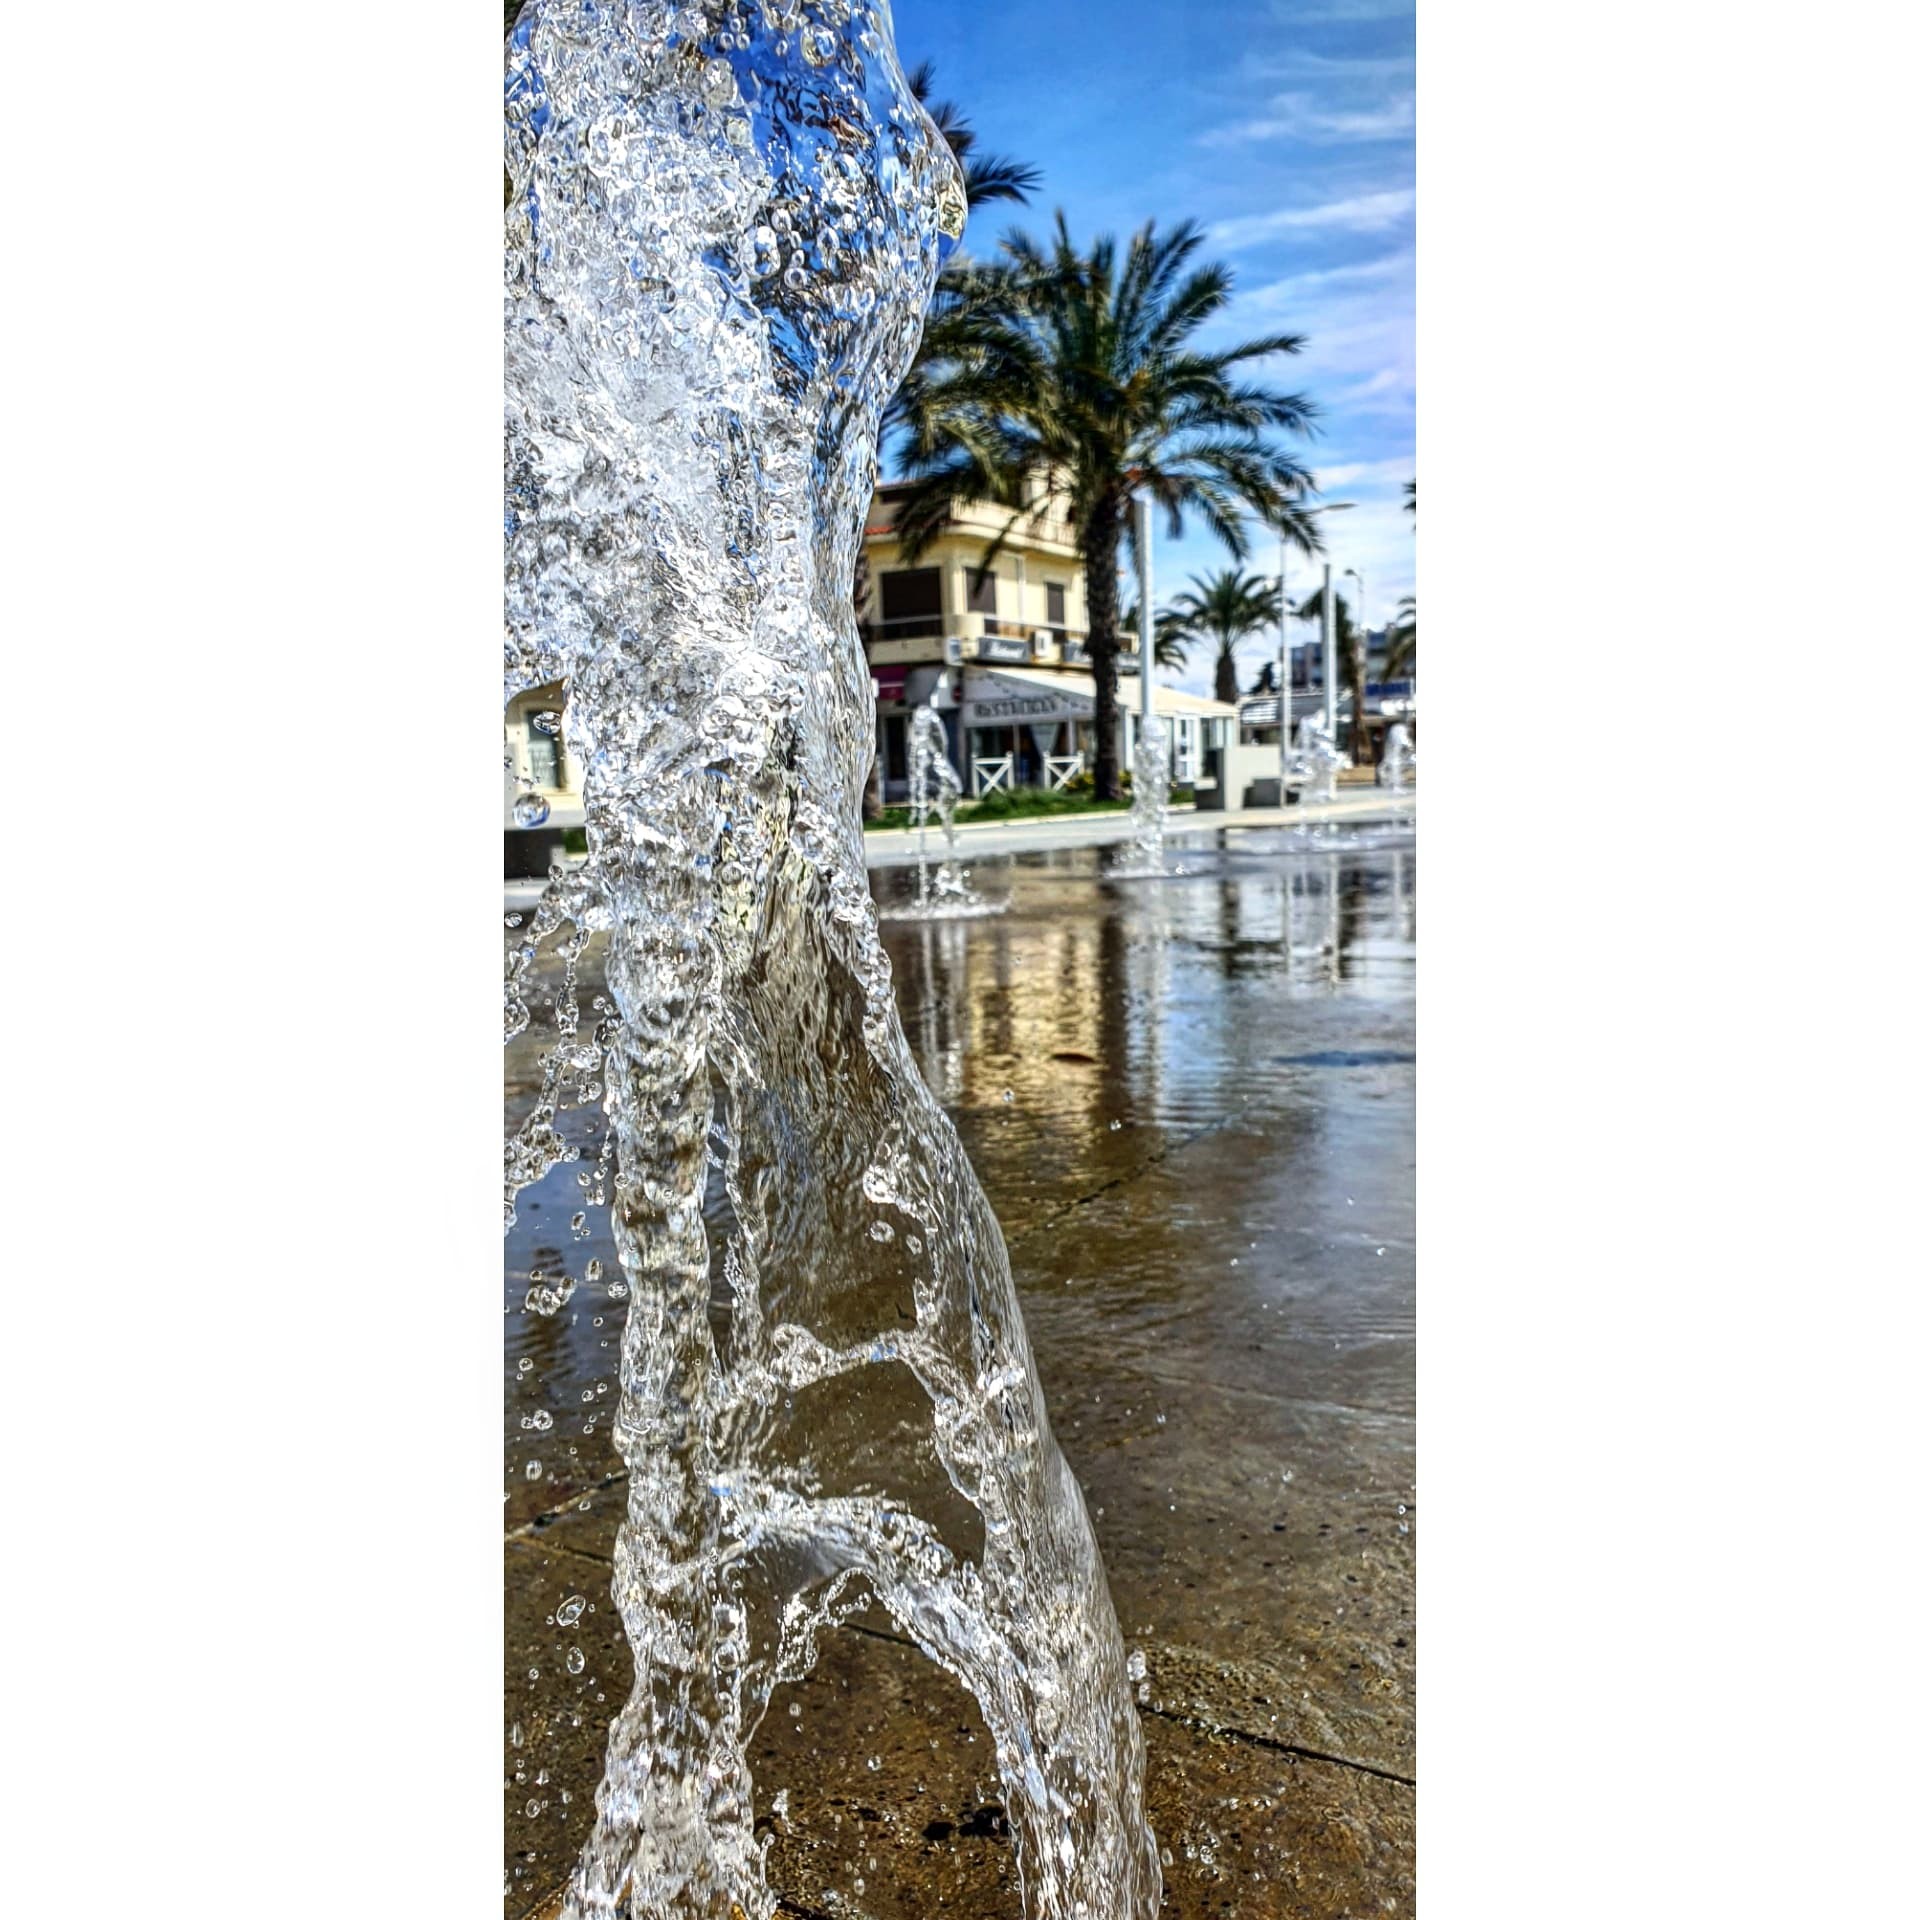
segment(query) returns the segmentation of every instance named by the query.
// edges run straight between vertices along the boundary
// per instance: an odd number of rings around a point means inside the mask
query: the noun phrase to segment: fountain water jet
[[[1134,759],[1128,840],[1113,868],[1116,877],[1169,877],[1183,870],[1167,868],[1165,849],[1166,822],[1171,779],[1167,725],[1157,714],[1140,720]]]
[[[1381,770],[1382,784],[1397,797],[1407,790],[1409,776],[1416,764],[1416,756],[1408,729],[1403,722],[1395,722],[1388,729]]]
[[[1302,779],[1301,800],[1307,804],[1325,804],[1335,799],[1339,772],[1351,762],[1338,747],[1324,715],[1316,712],[1303,717],[1297,729],[1297,743],[1289,771]]]
[[[966,869],[960,865],[954,822],[954,807],[962,785],[947,756],[945,730],[931,703],[914,708],[909,727],[908,756],[908,830],[918,834],[916,851],[917,893],[913,906],[888,910],[892,919],[946,919],[979,917],[1004,911],[1005,901],[986,901],[974,891]],[[946,850],[936,866],[930,862],[927,826],[937,817]]]
[[[873,716],[849,592],[872,484],[878,409],[907,368],[943,252],[965,219],[958,169],[903,79],[881,0],[530,0],[510,36],[507,84],[507,693],[563,680],[567,747],[581,766],[587,861],[554,877],[508,953],[506,1032],[552,1027],[533,1108],[506,1146],[506,1202],[589,1154],[628,1290],[613,1441],[628,1471],[611,1588],[633,1658],[632,1690],[612,1725],[593,1827],[565,1896],[571,1919],[770,1920],[747,1749],[775,1687],[811,1670],[820,1632],[870,1603],[973,1692],[993,1741],[1031,1920],[1150,1920],[1160,1901],[1159,1857],[1143,1811],[1144,1753],[1115,1618],[1082,1497],[1052,1438],[996,1220],[902,1033],[864,871],[859,807]],[[591,938],[605,936],[609,999],[581,1014],[578,968]],[[563,963],[549,1010],[531,984],[543,948]]]

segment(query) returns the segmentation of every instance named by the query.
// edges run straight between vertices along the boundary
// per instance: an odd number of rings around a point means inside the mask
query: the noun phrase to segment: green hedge
[[[1075,790],[1077,783],[1070,783],[1067,790],[1015,789],[1011,791],[997,790],[978,801],[962,801],[955,808],[955,823],[975,821],[1004,821],[1118,811],[1131,806],[1130,798],[1102,802],[1091,795],[1092,776],[1083,776],[1086,785]],[[907,808],[892,805],[877,820],[865,822],[868,831],[904,829],[909,825]],[[1169,796],[1173,804],[1190,804],[1194,796],[1191,787],[1179,787]],[[1130,786],[1130,777],[1122,773],[1123,786]]]

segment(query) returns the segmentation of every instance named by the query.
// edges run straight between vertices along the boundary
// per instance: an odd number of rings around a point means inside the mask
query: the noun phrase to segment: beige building
[[[935,537],[909,566],[894,526],[907,487],[897,483],[877,490],[866,531],[867,591],[858,615],[876,688],[878,745],[885,798],[897,802],[906,794],[908,716],[915,705],[931,703],[946,724],[951,757],[969,797],[1003,788],[1062,786],[1095,761],[1094,686],[1088,654],[1085,571],[1062,503],[1013,527],[1010,509],[974,504],[953,508]],[[1237,742],[1234,707],[1156,685],[1154,706],[1171,727],[1175,780],[1206,786],[1216,756]],[[1122,764],[1131,768],[1140,706],[1136,636],[1121,635]]]
[[[584,825],[578,766],[567,752],[558,731],[551,733],[533,724],[534,715],[561,712],[565,690],[556,684],[522,693],[507,704],[505,716],[505,804],[507,829],[516,828],[514,807],[521,794],[531,792],[547,802],[549,813],[541,828],[548,835]]]
[[[1062,786],[1095,761],[1094,685],[1087,653],[1085,574],[1064,510],[1057,506],[1008,533],[1011,512],[973,504],[953,510],[935,538],[910,566],[903,560],[894,522],[905,487],[889,484],[874,496],[866,533],[866,594],[857,614],[876,689],[878,746],[886,798],[897,802],[907,795],[907,721],[912,707],[931,701],[947,727],[950,756],[970,797],[1004,788]],[[506,709],[506,823],[513,828],[516,795],[531,789],[550,807],[541,832],[551,838],[583,823],[578,771],[561,738],[534,725],[534,715],[560,711],[563,690],[552,685],[517,696]],[[1170,725],[1175,781],[1209,791],[1240,743],[1233,707],[1156,684],[1155,709]],[[1133,763],[1140,700],[1137,639],[1121,634],[1122,766]]]

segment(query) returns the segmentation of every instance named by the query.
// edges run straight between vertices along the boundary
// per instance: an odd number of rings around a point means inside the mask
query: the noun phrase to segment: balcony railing
[[[985,643],[996,641],[1019,643],[1030,649],[1031,657],[1058,659],[1072,665],[1090,664],[1086,630],[1071,628],[1056,622],[1021,621],[994,614],[970,611],[956,616],[913,615],[860,623],[860,632],[864,642],[877,643],[948,636],[977,643],[982,658],[987,656]],[[1119,636],[1122,653],[1137,652],[1137,635],[1123,631]],[[1010,652],[991,657],[1012,657]]]

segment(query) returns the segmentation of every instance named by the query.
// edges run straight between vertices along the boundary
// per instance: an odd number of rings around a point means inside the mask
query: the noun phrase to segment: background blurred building
[[[979,504],[955,507],[911,566],[903,558],[895,523],[908,487],[894,483],[878,489],[868,518],[860,628],[876,687],[878,742],[884,797],[891,803],[906,798],[908,718],[913,706],[931,703],[946,727],[949,754],[969,797],[1004,788],[1061,786],[1092,766],[1095,754],[1094,683],[1087,648],[1086,574],[1062,506],[1025,517],[1016,530],[1012,509]],[[1155,709],[1170,723],[1176,782],[1207,781],[1210,752],[1223,755],[1236,738],[1232,706],[1155,684]],[[1137,635],[1121,634],[1122,765],[1132,766],[1139,702]]]

